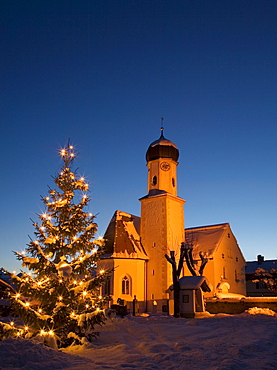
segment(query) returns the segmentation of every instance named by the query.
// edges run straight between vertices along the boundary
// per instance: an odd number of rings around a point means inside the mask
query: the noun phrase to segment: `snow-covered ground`
[[[233,316],[223,314],[201,319],[176,319],[170,316],[164,316],[134,317],[116,318],[109,321],[101,328],[101,335],[96,341],[88,346],[75,346],[62,351],[54,350],[28,340],[18,339],[6,339],[0,343],[0,369],[50,370],[63,369],[69,370],[128,369],[183,369],[263,369],[277,369],[277,317],[271,315],[269,310],[252,310],[252,314],[247,313]],[[261,312],[265,314],[256,314]]]

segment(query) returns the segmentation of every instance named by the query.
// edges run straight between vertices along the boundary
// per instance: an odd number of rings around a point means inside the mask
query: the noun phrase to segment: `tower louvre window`
[[[172,178],[172,186],[175,187],[175,180],[176,179]]]
[[[152,179],[152,183],[150,183],[154,186],[157,185],[157,177],[155,174]]]

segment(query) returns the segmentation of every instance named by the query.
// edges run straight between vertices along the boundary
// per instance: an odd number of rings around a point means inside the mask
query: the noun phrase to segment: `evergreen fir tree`
[[[63,162],[62,170],[54,179],[57,190],[50,188],[48,197],[41,197],[46,209],[44,213],[38,215],[39,222],[32,222],[35,229],[35,240],[31,240],[24,252],[15,252],[18,259],[22,261],[22,265],[30,270],[31,274],[23,273],[19,276],[9,273],[12,281],[16,286],[18,291],[9,293],[13,316],[21,319],[20,326],[13,322],[7,323],[0,323],[0,339],[13,336],[30,338],[36,336],[40,341],[58,343],[59,348],[74,343],[81,343],[92,340],[98,333],[94,331],[95,326],[104,322],[105,318],[103,308],[104,304],[108,297],[100,297],[100,288],[110,271],[97,270],[97,263],[102,252],[103,240],[94,238],[97,228],[94,215],[85,211],[90,200],[87,194],[89,186],[83,177],[78,177],[77,173],[71,169],[75,156],[73,146],[69,145],[60,151]]]

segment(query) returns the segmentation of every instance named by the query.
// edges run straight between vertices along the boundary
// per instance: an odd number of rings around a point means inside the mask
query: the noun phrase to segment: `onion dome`
[[[146,153],[146,158],[147,162],[157,159],[162,158],[170,158],[176,162],[178,161],[179,155],[179,151],[177,147],[174,143],[169,140],[166,139],[163,135],[163,127],[161,130],[161,135],[159,139],[151,143]]]

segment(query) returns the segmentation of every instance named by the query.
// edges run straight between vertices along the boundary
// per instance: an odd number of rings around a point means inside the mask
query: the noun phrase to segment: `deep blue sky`
[[[110,219],[116,209],[140,215],[140,203],[138,199],[146,194],[147,172],[145,165],[145,153],[149,144],[159,137],[160,117],[164,117],[165,137],[171,140],[179,147],[178,194],[188,201],[185,206],[185,222],[187,227],[229,222],[247,261],[255,259],[257,254],[263,254],[266,259],[276,258],[277,184],[276,162],[277,158],[277,24],[277,2],[264,0],[199,1],[155,0],[118,1],[114,0],[46,0],[2,0],[0,4],[1,27],[0,32],[0,60],[1,64],[0,111],[2,145],[1,182],[0,266],[19,270],[19,263],[12,254],[12,250],[23,250],[34,232],[30,218],[44,210],[39,195],[45,195],[62,163],[57,152],[70,139],[80,153],[75,165],[90,183],[92,201],[89,210],[98,215],[99,234],[103,234]]]

